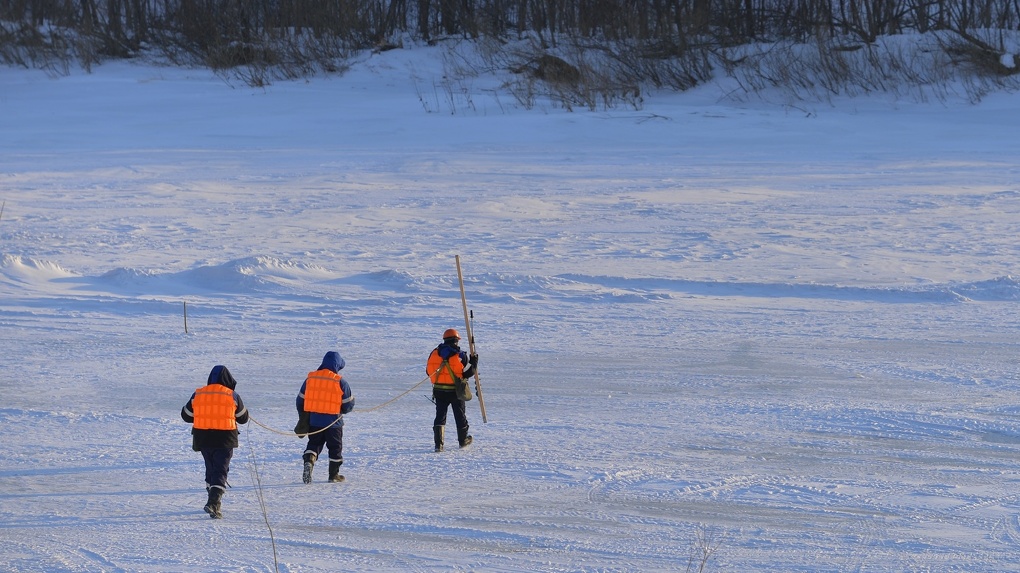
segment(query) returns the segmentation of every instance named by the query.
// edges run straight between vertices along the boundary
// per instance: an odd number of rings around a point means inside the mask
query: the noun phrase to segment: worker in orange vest
[[[346,363],[338,352],[330,351],[325,354],[318,369],[308,374],[298,393],[296,404],[299,416],[307,416],[308,424],[308,441],[302,457],[303,463],[302,481],[307,484],[311,482],[314,465],[325,446],[329,455],[328,478],[329,482],[342,482],[346,478],[338,472],[343,462],[342,450],[343,430],[343,415],[354,409],[355,401],[349,384],[340,374]]]
[[[473,437],[468,434],[469,425],[466,413],[466,402],[456,393],[456,384],[473,376],[478,364],[478,354],[469,355],[459,348],[459,334],[457,329],[446,329],[443,335],[443,342],[431,352],[427,361],[426,370],[432,382],[433,388],[433,397],[436,407],[436,414],[433,427],[435,451],[440,453],[444,448],[445,428],[448,410],[452,407],[457,429],[458,442],[461,449],[472,443]]]
[[[249,415],[240,396],[234,391],[237,383],[225,365],[216,365],[210,372],[206,386],[196,389],[187,403],[181,410],[181,416],[184,421],[192,424],[193,450],[201,452],[205,463],[205,477],[208,499],[203,509],[213,518],[222,518],[221,499],[226,490],[230,462],[235,448],[239,446],[237,424],[247,424]]]

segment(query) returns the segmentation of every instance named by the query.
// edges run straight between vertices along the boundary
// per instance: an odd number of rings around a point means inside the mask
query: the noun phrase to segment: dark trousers
[[[205,462],[205,478],[206,484],[210,487],[217,487],[225,491],[227,484],[227,478],[234,448],[208,448],[200,450]]]
[[[343,427],[339,423],[322,432],[315,433],[323,428],[311,426],[310,431],[313,432],[308,438],[308,442],[303,456],[307,457],[310,453],[317,459],[325,446],[327,449],[330,461],[335,462],[343,462],[342,450]]]
[[[469,427],[466,412],[466,402],[457,398],[456,392],[452,391],[438,390],[433,389],[433,395],[436,406],[436,416],[434,422],[434,426],[445,426],[447,419],[448,408],[452,407],[453,413],[458,430],[465,430]]]

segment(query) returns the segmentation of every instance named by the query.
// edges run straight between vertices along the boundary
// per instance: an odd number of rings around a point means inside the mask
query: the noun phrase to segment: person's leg
[[[343,445],[343,427],[339,424],[326,431],[327,439],[326,443],[328,448],[329,462],[329,471],[328,478],[330,482],[339,482],[345,479],[339,472],[340,467],[343,463],[342,449]]]
[[[452,404],[454,416],[457,427],[458,442],[460,447],[464,447],[472,443],[473,439],[468,433],[469,429],[469,425],[466,413],[466,402],[457,398]]]
[[[447,419],[447,414],[450,403],[450,392],[434,391],[433,396],[436,406],[436,414],[433,427],[434,433],[435,452],[441,452],[444,448],[444,440],[445,426]]]
[[[213,475],[213,460],[211,454],[211,450],[202,450],[201,453],[203,457],[205,470],[205,481],[206,491],[209,491],[212,483]]]
[[[213,518],[222,518],[221,507],[221,501],[227,487],[227,480],[230,462],[233,454],[233,448],[214,448],[201,451],[206,462],[209,498],[203,509]]]
[[[306,449],[302,455],[303,463],[302,481],[307,484],[311,482],[314,465],[322,450],[327,440],[327,432],[323,432],[321,427],[313,427],[310,428]]]

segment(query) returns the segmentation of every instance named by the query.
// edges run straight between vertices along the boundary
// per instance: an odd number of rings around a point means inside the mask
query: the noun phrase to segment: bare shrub
[[[952,66],[962,70],[961,85],[968,99],[973,102],[979,101],[992,92],[1003,90],[1020,91],[1020,64],[1017,53],[1020,49],[1020,32],[1009,30],[991,30],[969,31],[962,29],[955,29],[939,33],[939,45]]]
[[[951,56],[956,64],[964,66],[977,75],[995,77],[1009,76],[1020,73],[1015,52],[1006,47],[1006,32],[1001,30],[994,32],[980,32],[972,33],[962,29],[956,29],[939,36],[940,45],[945,52]],[[1012,44],[1016,45],[1015,33],[1010,32]]]
[[[209,66],[224,75],[229,74],[252,87],[265,87],[275,81],[284,81],[313,76],[318,73],[341,74],[349,69],[350,52],[334,37],[314,38],[307,34],[282,37],[245,45],[236,44],[231,50],[215,52],[223,58],[214,65],[210,62]]]
[[[508,45],[496,50],[482,50],[482,57],[489,69],[509,71],[511,75],[503,87],[512,94],[523,107],[530,110],[540,99],[572,111],[578,107],[592,110],[607,109],[624,104],[639,110],[642,104],[640,81],[640,72],[635,73],[622,64],[623,60],[613,51],[597,45],[583,43],[579,41],[561,42],[555,54],[545,48],[541,41],[530,40],[526,42]]]
[[[689,550],[688,562],[685,571],[687,573],[704,573],[709,562],[715,555],[721,547],[721,541],[716,532],[703,524],[699,524],[695,532],[695,536],[691,543]]]
[[[569,63],[557,56],[550,54],[543,54],[531,63],[533,66],[532,75],[536,78],[553,85],[569,86],[577,86],[581,79],[581,74],[577,67]]]
[[[778,95],[786,102],[831,102],[834,97],[855,97],[879,93],[917,101],[944,100],[951,95],[956,76],[953,67],[939,48],[933,34],[915,34],[903,36],[879,38],[874,44],[864,44],[851,37],[837,38],[817,37],[813,43],[803,44],[787,42],[760,46],[745,46],[724,52],[721,57],[727,72],[740,85],[740,91],[730,95],[736,100],[751,94],[766,97],[769,92]]]
[[[606,45],[590,44],[583,49],[592,63],[593,74],[600,78],[600,84],[607,87],[607,91],[625,96],[639,97],[642,85],[657,89],[684,91],[700,85],[712,77],[714,68],[708,44],[694,45],[677,40],[639,41],[619,41]]]
[[[454,115],[464,112],[476,112],[471,80],[479,75],[470,61],[473,43],[452,42],[442,53],[444,73],[437,79],[432,79],[428,86],[428,80],[419,75],[418,70],[413,70],[411,76],[418,99],[426,113],[447,113]]]
[[[67,75],[73,56],[72,41],[68,39],[67,31],[48,26],[42,27],[31,26],[26,23],[0,22],[0,63],[29,68],[43,69],[55,75]]]

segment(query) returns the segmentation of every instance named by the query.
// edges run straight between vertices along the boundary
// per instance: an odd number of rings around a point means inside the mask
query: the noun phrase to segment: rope
[[[246,428],[246,435],[249,448],[249,468],[253,484],[262,514],[270,536],[273,554],[275,573],[279,573],[279,565],[278,554],[273,530],[269,520],[265,500],[261,479],[257,466],[257,460],[254,447],[251,440],[250,428]]]
[[[328,426],[312,432],[298,434],[292,431],[283,431],[275,429],[260,422],[258,420],[251,416],[249,411],[249,420],[257,425],[274,433],[289,436],[304,437],[323,432],[327,430],[339,422],[343,418],[338,418]]]
[[[339,422],[343,418],[339,418],[327,427],[311,432],[299,434],[292,431],[284,431],[276,429],[262,423],[252,416],[249,411],[249,420],[253,423],[269,431],[277,434],[289,436],[304,437],[323,432],[327,430]],[[367,413],[379,410],[398,400],[411,392],[426,382],[430,380],[430,376],[426,376],[425,378],[418,382],[408,389],[395,397],[383,403],[366,410],[361,410],[361,412]]]
[[[251,439],[250,426],[246,430],[247,443],[249,448],[249,468],[258,503],[266,526],[269,532],[272,548],[275,572],[279,573],[279,561],[274,532],[269,520],[261,478],[258,469],[258,462],[254,446]],[[251,416],[249,411],[249,421],[271,432],[283,435],[302,437],[325,431],[341,420],[340,417],[329,426],[307,434],[300,434],[278,430],[264,424]],[[424,383],[430,380],[431,376],[426,377],[395,397],[363,412],[370,412],[375,411],[387,406],[408,394]]]
[[[409,393],[417,388],[417,387],[430,380],[430,376],[426,376],[426,377],[411,387],[407,390],[395,397],[381,404],[367,410],[364,410],[366,413],[375,411],[380,409],[396,401]]]

